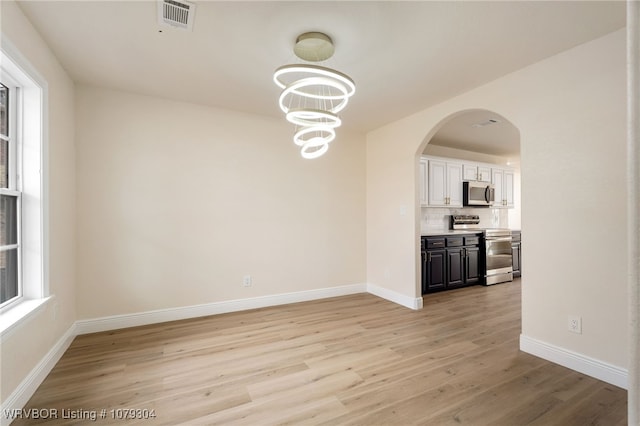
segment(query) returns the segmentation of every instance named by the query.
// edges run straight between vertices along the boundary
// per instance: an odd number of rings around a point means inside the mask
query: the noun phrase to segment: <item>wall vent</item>
[[[158,0],[158,20],[159,24],[180,28],[188,31],[192,31],[195,12],[195,4],[180,0]]]

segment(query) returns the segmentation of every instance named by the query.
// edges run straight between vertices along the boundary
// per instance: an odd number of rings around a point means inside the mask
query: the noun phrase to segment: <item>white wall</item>
[[[627,368],[626,208],[625,159],[625,31],[621,30],[515,72],[486,85],[370,133],[367,137],[367,282],[413,297],[419,294],[418,282],[420,215],[417,188],[418,156],[445,118],[462,111],[480,108],[493,111],[507,118],[519,129],[521,138],[522,229],[523,235],[523,303],[522,332],[525,336],[623,368]],[[567,333],[568,314],[583,316],[582,335]],[[399,206],[416,206],[404,216]]]
[[[50,269],[49,280],[50,294],[54,297],[41,309],[2,338],[1,357],[2,371],[0,385],[0,398],[4,402],[69,329],[76,319],[75,276],[75,225],[76,217],[75,200],[74,87],[73,83],[34,28],[13,1],[1,1],[0,5],[1,11],[1,26],[3,40],[9,40],[48,83],[48,196],[45,202],[49,210],[48,244]]]
[[[366,283],[364,135],[352,134],[341,128],[327,155],[313,161],[302,159],[292,140],[292,128],[286,121],[80,85],[77,93],[78,258],[78,310],[80,320],[354,284]],[[242,286],[243,275],[252,274],[253,286],[246,288]]]

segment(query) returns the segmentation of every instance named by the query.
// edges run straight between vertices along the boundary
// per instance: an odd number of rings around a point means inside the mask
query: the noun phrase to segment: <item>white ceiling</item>
[[[292,50],[297,35],[309,31],[323,31],[334,40],[336,53],[326,64],[351,76],[357,84],[357,91],[342,115],[344,126],[361,131],[368,131],[413,113],[530,64],[623,27],[625,23],[625,1],[498,1],[494,2],[370,1],[288,1],[284,2],[206,1],[198,0],[193,33],[157,25],[157,1],[22,1],[18,4],[50,46],[72,78],[77,82],[277,117],[282,117],[277,102],[279,90],[272,81],[273,70],[282,65],[297,62]],[[492,149],[475,146],[477,151]]]
[[[520,147],[520,135],[518,130],[513,124],[503,117],[495,113],[484,110],[476,110],[464,113],[452,118],[443,125],[430,140],[430,144],[463,150],[477,152],[510,158],[512,161],[519,157]]]

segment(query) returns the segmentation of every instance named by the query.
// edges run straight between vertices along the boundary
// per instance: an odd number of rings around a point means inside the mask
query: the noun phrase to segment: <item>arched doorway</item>
[[[513,171],[513,201],[508,207],[502,206],[491,208],[470,208],[455,204],[448,206],[440,205],[429,197],[427,185],[430,171],[423,169],[428,162],[418,168],[417,177],[419,187],[422,195],[418,199],[416,229],[420,231],[416,238],[418,245],[422,235],[445,232],[449,229],[449,219],[450,215],[470,214],[477,215],[480,219],[480,227],[489,228],[504,228],[521,230],[520,149],[520,132],[508,119],[497,113],[484,109],[468,109],[451,114],[440,121],[423,140],[416,153],[416,163],[424,156],[431,158],[448,159],[465,167],[475,164],[485,164],[489,174],[481,178],[464,176],[463,180],[484,179],[494,180],[493,171],[508,169]],[[418,273],[417,288],[422,295],[422,274]],[[417,256],[418,270],[422,269],[421,258]]]

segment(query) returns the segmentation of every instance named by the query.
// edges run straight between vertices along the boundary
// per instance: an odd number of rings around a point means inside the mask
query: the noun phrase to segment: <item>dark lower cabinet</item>
[[[458,248],[447,249],[447,287],[450,288],[459,287],[464,285],[464,249]]]
[[[465,282],[467,285],[480,284],[483,273],[483,269],[481,264],[480,247],[465,247]]]
[[[442,290],[446,288],[446,272],[445,268],[446,262],[446,250],[431,250],[426,253],[425,265],[423,268],[424,273],[423,280],[423,293],[424,293]]]
[[[521,277],[521,231],[512,231],[512,255],[513,277]]]
[[[460,236],[440,237],[422,237],[422,294],[481,283],[483,267],[481,263],[480,248],[480,235],[472,235],[464,237]]]

